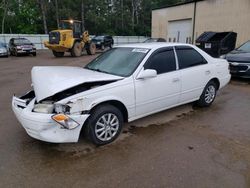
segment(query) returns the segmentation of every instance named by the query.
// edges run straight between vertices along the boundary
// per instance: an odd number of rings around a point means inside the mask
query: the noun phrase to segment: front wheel
[[[71,56],[74,57],[80,57],[82,54],[82,47],[80,42],[75,42],[73,48],[71,50]]]
[[[87,43],[86,46],[86,50],[88,55],[95,55],[96,51],[96,47],[95,43],[91,42],[89,43]]]
[[[96,145],[104,145],[113,142],[119,135],[122,129],[123,123],[123,118],[122,114],[119,109],[111,105],[103,105],[98,107],[94,110],[89,118],[86,123],[86,130],[85,128],[88,137],[90,141]]]
[[[206,85],[206,86],[203,91],[202,95],[201,95],[199,100],[197,101],[197,105],[201,107],[207,107],[211,105],[215,99],[216,98],[217,90],[217,86],[215,82],[211,81]]]

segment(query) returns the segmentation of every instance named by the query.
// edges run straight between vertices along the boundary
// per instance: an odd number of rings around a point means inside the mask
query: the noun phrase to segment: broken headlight
[[[56,122],[64,127],[64,128],[69,129],[73,129],[80,125],[80,124],[66,115],[64,114],[55,114],[57,115],[53,115],[51,118]]]
[[[42,104],[36,104],[33,109],[33,112],[44,113],[48,114],[52,114],[53,112],[54,105],[52,104],[44,104],[40,103]]]
[[[54,109],[57,114],[62,113],[68,113],[70,111],[70,107],[68,105],[60,104],[54,104]]]

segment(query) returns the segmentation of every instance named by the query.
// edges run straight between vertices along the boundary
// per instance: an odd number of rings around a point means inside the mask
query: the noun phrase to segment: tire
[[[114,141],[119,135],[122,129],[123,125],[123,116],[120,110],[115,107],[111,105],[102,105],[98,107],[91,113],[91,114],[86,123],[85,132],[88,138],[93,144],[98,145],[103,145],[108,144]],[[106,124],[104,120],[106,120]]]
[[[74,57],[80,57],[82,54],[82,47],[80,42],[75,42],[73,48],[71,50],[71,56]]]
[[[35,52],[31,54],[34,56],[36,56],[36,52]]]
[[[104,51],[105,49],[105,47],[103,43],[101,46],[101,50]]]
[[[111,43],[109,47],[110,47],[111,50],[113,47],[113,43]]]
[[[86,50],[88,55],[95,55],[96,51],[96,47],[95,43],[91,42],[87,44],[86,45]]]
[[[52,52],[55,57],[63,57],[64,56],[64,52],[57,52],[53,50]]]
[[[14,56],[18,57],[19,55],[17,51],[18,50],[14,50]]]
[[[200,99],[197,101],[197,105],[200,107],[209,107],[214,101],[216,97],[217,91],[218,86],[217,85],[214,81],[210,81],[205,87],[201,96],[200,95]]]

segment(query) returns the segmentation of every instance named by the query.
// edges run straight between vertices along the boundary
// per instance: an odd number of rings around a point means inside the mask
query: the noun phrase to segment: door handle
[[[174,78],[172,81],[175,83],[180,81],[180,79],[178,78]]]
[[[209,70],[208,70],[204,72],[206,73],[204,74],[208,75],[212,72]]]

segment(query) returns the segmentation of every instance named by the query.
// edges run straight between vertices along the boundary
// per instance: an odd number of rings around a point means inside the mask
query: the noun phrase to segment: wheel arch
[[[117,100],[105,100],[107,101],[103,101],[94,105],[90,110],[90,114],[98,107],[102,105],[108,104],[113,106],[119,109],[121,112],[123,116],[124,122],[128,122],[128,111],[126,107],[121,101]]]
[[[220,86],[220,82],[218,78],[214,77],[216,78],[212,78],[208,83],[212,81],[213,82],[216,84],[217,88],[215,89],[219,90]]]

